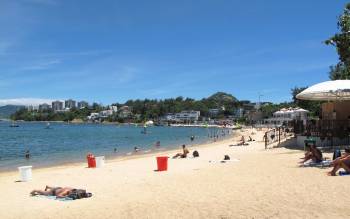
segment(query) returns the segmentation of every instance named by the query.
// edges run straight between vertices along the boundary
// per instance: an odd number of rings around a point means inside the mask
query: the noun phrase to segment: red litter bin
[[[94,155],[90,153],[90,154],[87,155],[88,168],[96,168],[96,161]]]
[[[168,161],[168,157],[166,156],[162,156],[160,157],[156,157],[157,161],[157,167],[158,167],[157,171],[167,171]]]

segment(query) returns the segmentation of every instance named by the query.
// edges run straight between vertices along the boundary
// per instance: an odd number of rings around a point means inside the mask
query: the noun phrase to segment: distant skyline
[[[282,102],[291,100],[290,89],[296,86],[308,86],[328,80],[329,66],[336,64],[339,60],[334,47],[326,46],[323,42],[337,32],[337,18],[342,12],[347,1],[300,1],[257,0],[243,1],[234,0],[202,1],[181,0],[177,1],[116,1],[108,0],[96,1],[86,0],[76,1],[42,0],[0,0],[0,104],[10,99],[14,101],[28,99],[34,101],[71,99],[102,103],[106,105],[117,102],[122,103],[129,99],[162,99],[180,96],[201,99],[220,91],[227,92],[242,100],[258,101],[261,94],[261,101]]]

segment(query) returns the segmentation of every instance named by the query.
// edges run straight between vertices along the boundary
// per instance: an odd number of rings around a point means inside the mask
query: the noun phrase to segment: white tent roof
[[[310,111],[300,108],[295,110],[297,112],[308,112]]]
[[[350,80],[337,80],[333,81],[328,81],[317,84],[310,87],[306,89],[297,95],[296,98],[306,100],[350,100]]]
[[[280,110],[273,113],[274,115],[278,115],[291,113],[298,112],[309,112],[309,111],[298,107],[296,108],[287,108],[289,109],[284,108],[280,109]]]
[[[147,125],[153,125],[154,123],[154,122],[150,120],[151,121],[148,121],[144,124]]]

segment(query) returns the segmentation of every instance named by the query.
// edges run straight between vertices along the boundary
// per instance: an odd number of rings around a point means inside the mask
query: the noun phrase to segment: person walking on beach
[[[182,146],[183,152],[184,153],[177,153],[174,157],[173,155],[173,159],[180,157],[181,158],[186,158],[188,153],[189,153],[189,151],[186,147],[184,143]]]

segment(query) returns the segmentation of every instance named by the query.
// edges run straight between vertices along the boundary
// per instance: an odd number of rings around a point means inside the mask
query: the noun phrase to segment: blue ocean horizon
[[[95,124],[83,124],[51,123],[48,129],[46,123],[40,122],[18,122],[19,127],[10,127],[12,123],[6,122],[0,122],[0,171],[7,171],[16,170],[17,166],[30,165],[37,167],[42,167],[60,165],[67,163],[81,162],[85,162],[87,153],[91,153],[97,156],[104,156],[108,159],[126,156],[133,154],[142,154],[158,151],[180,148],[181,144],[192,145],[196,145],[212,141],[214,136],[219,136],[219,139],[228,137],[233,131],[227,129],[213,128],[187,127],[171,127],[165,126],[159,127],[155,126],[147,127],[147,134],[142,134],[143,127],[136,127],[135,125]],[[28,149],[30,153],[30,159],[25,159],[25,154]],[[138,147],[140,151],[134,153],[134,147]],[[157,141],[160,141],[160,147],[155,146]],[[191,136],[196,137],[192,143]]]

